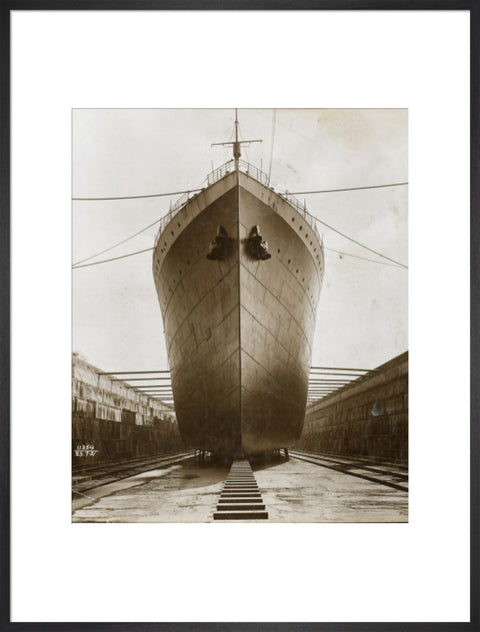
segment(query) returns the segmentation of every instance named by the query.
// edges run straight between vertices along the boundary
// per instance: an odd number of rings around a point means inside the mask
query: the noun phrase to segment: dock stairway
[[[213,515],[214,520],[259,520],[268,519],[268,513],[265,509],[261,495],[250,464],[247,459],[233,461],[232,465],[223,487],[216,510]]]

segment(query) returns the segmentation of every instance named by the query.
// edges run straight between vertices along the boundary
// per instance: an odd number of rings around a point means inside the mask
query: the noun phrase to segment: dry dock
[[[343,466],[335,464],[319,465],[301,460],[293,455],[288,460],[282,456],[273,462],[253,465],[253,471],[269,519],[258,519],[259,524],[316,522],[320,523],[375,522],[408,522],[408,492],[388,485],[388,471],[394,478],[398,473],[397,467],[391,464],[380,467],[356,460],[343,460]],[[73,522],[215,522],[214,515],[230,467],[199,463],[192,459],[187,461],[120,480],[84,493],[88,498],[78,495],[73,500]],[[383,473],[370,472],[371,468],[380,469]],[[396,487],[406,487],[406,482]]]

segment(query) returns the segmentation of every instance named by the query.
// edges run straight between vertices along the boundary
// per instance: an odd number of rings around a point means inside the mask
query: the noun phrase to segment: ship
[[[317,309],[324,275],[324,248],[314,218],[294,196],[277,192],[270,185],[270,178],[262,170],[241,159],[241,144],[238,138],[238,119],[236,115],[234,141],[229,142],[233,147],[233,158],[210,173],[201,188],[183,195],[161,221],[153,250],[153,275],[162,315],[176,416],[182,440],[191,448],[237,458],[288,448],[299,439],[304,421]]]

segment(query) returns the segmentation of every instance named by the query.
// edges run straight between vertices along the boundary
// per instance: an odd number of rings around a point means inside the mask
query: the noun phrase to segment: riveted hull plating
[[[259,453],[291,445],[300,435],[305,413],[316,309],[323,277],[323,248],[305,218],[283,198],[248,175],[235,170],[194,197],[164,227],[154,253],[153,272],[163,318],[177,419],[182,438],[191,447],[235,455]],[[217,233],[218,226],[223,226],[232,242],[228,255],[222,260],[207,260],[210,243]],[[264,260],[253,258],[246,242],[253,226],[258,226],[263,239],[267,240],[271,258]]]

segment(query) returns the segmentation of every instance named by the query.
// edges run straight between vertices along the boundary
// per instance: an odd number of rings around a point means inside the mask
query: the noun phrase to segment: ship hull
[[[234,171],[189,201],[164,228],[155,250],[153,264],[155,282],[163,317],[177,421],[182,438],[191,447],[235,455],[254,454],[289,446],[299,438],[305,413],[316,309],[323,276],[323,250],[314,232],[297,211],[281,197],[246,174]],[[231,242],[227,256],[222,260],[207,260],[210,243],[217,233],[218,226],[223,226]],[[248,247],[248,239],[253,226],[259,226],[262,237],[268,241],[271,258],[264,260],[254,257]]]

